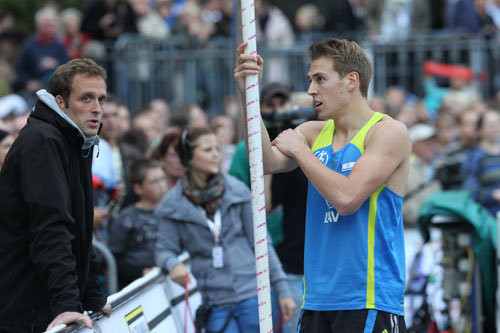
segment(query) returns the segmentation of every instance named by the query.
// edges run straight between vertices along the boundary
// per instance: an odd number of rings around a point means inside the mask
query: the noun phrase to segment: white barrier
[[[108,297],[108,301],[112,306],[112,313],[109,319],[99,313],[92,313],[90,316],[93,322],[93,330],[88,329],[82,325],[71,327],[60,325],[46,333],[77,332],[81,333],[94,332],[129,332],[133,333],[156,332],[183,333],[187,324],[186,332],[195,333],[195,328],[190,315],[187,315],[187,323],[184,322],[185,300],[185,289],[175,283],[167,276],[163,274],[160,268],[155,267],[145,276],[135,281],[117,293]],[[202,298],[197,286],[197,282],[191,273],[191,281],[188,287],[189,299],[189,308],[194,318],[197,309],[201,304]]]

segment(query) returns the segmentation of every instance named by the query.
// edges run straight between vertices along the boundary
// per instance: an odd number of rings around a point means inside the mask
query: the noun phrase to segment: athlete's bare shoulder
[[[365,146],[369,144],[374,138],[383,137],[387,137],[393,139],[398,139],[398,141],[393,141],[402,144],[410,144],[410,142],[408,130],[405,124],[387,115],[386,115],[368,131],[365,141]]]
[[[326,121],[318,120],[312,120],[314,121],[309,121],[305,122],[298,126],[295,130],[299,131],[306,139],[309,144],[311,148],[314,143],[314,142],[327,122]]]

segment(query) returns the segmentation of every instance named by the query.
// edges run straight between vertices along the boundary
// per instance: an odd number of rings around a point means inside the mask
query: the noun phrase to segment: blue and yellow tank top
[[[341,217],[331,204],[323,198],[309,181],[307,202],[304,271],[304,287],[303,308],[316,311],[374,309],[400,315],[404,315],[403,304],[405,281],[405,262],[402,211],[402,197],[383,185],[368,198],[355,213]],[[328,121],[313,144],[312,150],[315,156],[327,167],[348,177],[356,162],[364,152],[364,139],[369,129],[385,115],[376,112],[371,118],[347,145],[334,153],[332,146],[335,127],[333,119]]]

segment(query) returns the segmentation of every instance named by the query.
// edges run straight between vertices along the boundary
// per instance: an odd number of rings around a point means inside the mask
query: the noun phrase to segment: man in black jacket
[[[77,323],[92,327],[90,318],[83,314],[83,310],[102,311],[109,316],[111,309],[101,291],[97,278],[98,267],[92,244],[93,202],[91,168],[93,146],[98,143],[97,135],[101,122],[102,106],[106,98],[106,72],[93,61],[88,59],[75,59],[59,67],[52,76],[46,90],[37,91],[38,98],[28,121],[9,151],[0,174],[0,301],[0,332],[41,332],[61,324]]]

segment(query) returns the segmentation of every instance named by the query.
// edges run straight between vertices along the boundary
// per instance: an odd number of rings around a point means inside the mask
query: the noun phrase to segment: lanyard
[[[207,224],[212,234],[213,234],[216,245],[219,245],[219,238],[221,230],[221,215],[220,210],[217,210],[214,216],[214,221],[211,220],[207,218],[206,219]]]

